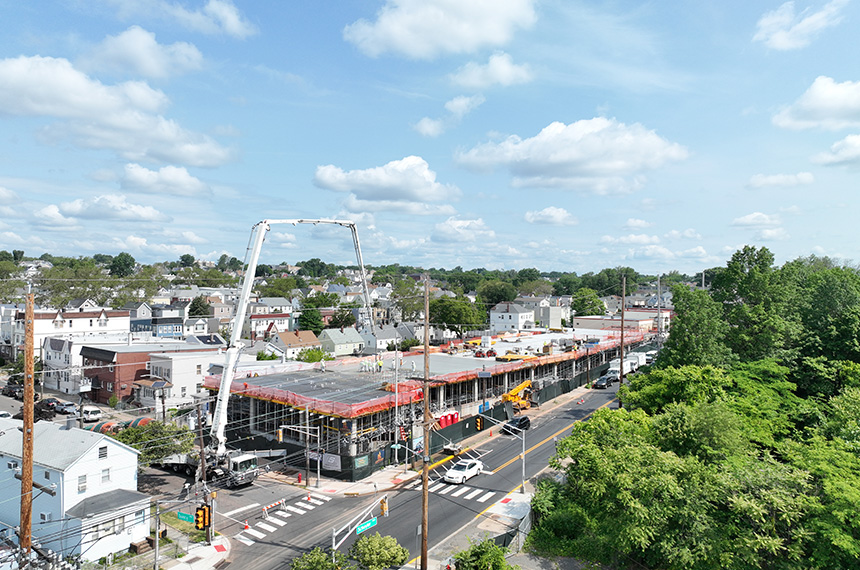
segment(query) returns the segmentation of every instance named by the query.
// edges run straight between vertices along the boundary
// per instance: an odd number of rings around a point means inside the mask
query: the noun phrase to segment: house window
[[[197,364],[196,367],[196,373],[197,375],[201,375],[202,373],[202,366],[201,364]]]
[[[107,446],[103,446],[99,448],[99,456],[98,454],[99,459],[106,459],[108,455],[108,450]]]
[[[181,387],[181,397],[185,397],[186,395],[186,390],[187,390],[185,386]]]
[[[105,386],[108,392],[113,392],[113,383],[106,383]]]
[[[92,327],[93,325],[93,319],[90,319],[89,322],[89,326]]]
[[[142,510],[137,511],[134,516],[135,518],[135,525],[141,525],[145,523],[146,521],[146,512],[143,508]]]
[[[152,370],[151,369],[151,362],[147,361],[145,364],[145,369],[148,371]]]
[[[85,493],[87,489],[87,476],[85,475],[80,475],[78,478],[78,493]]]
[[[109,483],[111,479],[110,478],[110,468],[104,468],[106,469],[102,469],[101,478],[101,482],[104,483]]]
[[[114,371],[114,366],[115,365],[111,364],[109,366],[109,371],[112,372]]]
[[[44,477],[46,480],[50,480],[50,473],[49,471],[45,471],[44,473]]]
[[[17,461],[10,461],[6,464],[8,468],[13,470],[17,469],[19,465]]]

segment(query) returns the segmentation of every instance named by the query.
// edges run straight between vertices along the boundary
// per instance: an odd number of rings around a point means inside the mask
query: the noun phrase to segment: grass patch
[[[160,513],[160,517],[163,523],[170,526],[180,532],[188,536],[192,542],[201,542],[206,540],[206,530],[196,530],[193,522],[190,522],[179,520],[176,512],[170,511],[165,511]]]

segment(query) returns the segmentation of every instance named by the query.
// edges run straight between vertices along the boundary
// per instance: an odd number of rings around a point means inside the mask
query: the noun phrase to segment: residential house
[[[163,339],[180,339],[184,337],[184,325],[185,321],[188,317],[188,309],[190,302],[182,301],[168,305],[153,306],[152,327],[152,332],[153,336]]]
[[[528,309],[518,304],[510,302],[500,302],[490,310],[490,328],[493,333],[515,330],[532,329],[535,325],[535,317],[534,310]]]
[[[123,306],[121,309],[129,311],[130,317],[130,332],[147,332],[151,333],[152,329],[152,309],[148,303],[144,302],[131,302]]]
[[[44,358],[41,352],[45,338],[51,337],[82,341],[95,341],[120,335],[127,337],[130,332],[130,311],[99,308],[85,311],[47,311],[41,310],[34,313],[33,329],[35,356],[40,359]],[[23,351],[25,332],[25,310],[17,310],[15,317],[12,344],[13,358],[17,358],[18,352]]]
[[[612,316],[591,316],[573,317],[573,329],[612,330],[620,331],[622,318],[618,315]],[[625,314],[624,326],[624,330],[638,332],[647,333],[653,329],[655,324],[654,318],[628,318]]]
[[[309,349],[321,349],[322,345],[320,341],[312,331],[285,331],[277,334],[271,337],[267,347],[264,351],[268,354],[275,354],[283,359],[294,360],[302,350]]]
[[[143,407],[149,407],[157,410],[181,408],[193,404],[196,396],[203,392],[203,378],[210,373],[212,365],[223,365],[226,359],[224,352],[217,350],[204,351],[162,352],[149,354],[149,374],[133,382],[133,399]]]
[[[365,344],[364,340],[355,328],[348,327],[343,329],[324,329],[318,337],[322,347],[322,349],[336,357],[361,354],[364,348]]]
[[[137,490],[138,451],[103,434],[51,422],[37,422],[34,426],[33,462],[32,535],[34,541],[64,557],[79,556],[86,561],[94,562],[110,554],[128,551],[131,544],[145,540],[150,532],[150,497]],[[6,539],[15,540],[14,528],[20,525],[20,503],[21,483],[19,478],[22,466],[22,443],[21,420],[0,419],[0,470],[7,471],[0,478],[0,521],[6,526]]]
[[[199,317],[190,317],[183,322],[183,337],[195,336],[218,333],[221,327],[221,323],[220,320],[215,318],[198,316]]]

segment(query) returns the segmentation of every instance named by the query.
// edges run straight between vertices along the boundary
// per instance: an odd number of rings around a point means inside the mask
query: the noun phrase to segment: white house
[[[49,422],[37,422],[34,426],[32,529],[33,541],[66,557],[79,555],[83,560],[94,561],[109,554],[127,551],[131,543],[140,542],[149,535],[150,527],[149,513],[150,497],[137,491],[138,451],[105,435]],[[22,421],[0,418],[0,520],[7,530],[6,536],[15,540],[16,534],[11,528],[19,525],[21,483],[19,479],[22,462]]]
[[[264,350],[267,354],[275,354],[282,358],[292,360],[296,359],[299,353],[306,349],[322,348],[321,342],[312,331],[289,331],[285,332],[281,332],[271,338]]]
[[[42,358],[41,349],[46,338],[51,337],[90,342],[122,335],[127,336],[130,332],[130,313],[126,310],[96,309],[84,311],[38,311],[34,313],[34,344],[37,358]],[[17,350],[23,350],[25,331],[25,311],[19,310],[15,316],[12,346],[17,358]]]
[[[534,328],[534,324],[535,320],[534,311],[512,302],[500,302],[490,310],[490,327],[493,332],[501,332],[505,331],[529,329]]]

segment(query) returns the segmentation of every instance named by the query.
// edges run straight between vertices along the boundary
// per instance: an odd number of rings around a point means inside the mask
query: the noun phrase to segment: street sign
[[[177,512],[177,516],[179,520],[180,520],[188,522],[194,522],[194,517],[192,514],[188,513]]]
[[[395,449],[395,450],[399,449],[403,447],[401,444],[393,444],[389,447],[391,447],[391,449]]]
[[[356,528],[356,533],[357,535],[377,525],[377,518],[375,517],[365,522],[360,524]]]

